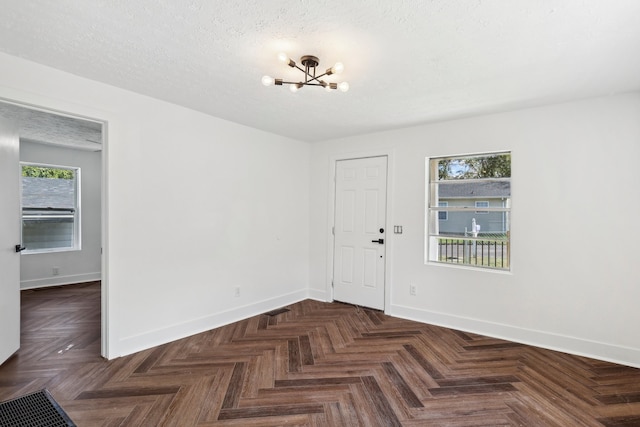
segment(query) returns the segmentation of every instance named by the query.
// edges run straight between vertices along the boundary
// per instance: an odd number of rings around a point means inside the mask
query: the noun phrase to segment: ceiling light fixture
[[[339,89],[343,92],[349,91],[349,84],[346,82],[334,83],[326,82],[320,78],[341,73],[344,69],[344,65],[338,61],[333,67],[327,69],[323,74],[316,75],[316,68],[319,64],[319,60],[317,56],[308,55],[302,56],[300,61],[304,69],[299,66],[284,53],[279,53],[278,59],[292,68],[296,68],[304,73],[304,81],[295,82],[285,81],[282,79],[273,78],[266,75],[262,77],[262,84],[266,86],[277,85],[290,85],[291,92],[296,92],[304,86],[318,86],[323,87],[328,91]]]

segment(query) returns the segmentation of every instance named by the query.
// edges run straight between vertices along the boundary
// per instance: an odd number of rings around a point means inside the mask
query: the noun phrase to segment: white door
[[[16,245],[20,244],[20,172],[19,159],[19,143],[17,126],[0,116],[0,364],[17,351],[20,345],[20,291],[19,287],[20,275],[20,255],[17,251]]]
[[[385,261],[387,156],[369,158],[342,160],[336,162],[336,174],[334,232],[334,272],[333,276],[334,300],[382,310],[384,306],[385,294]]]

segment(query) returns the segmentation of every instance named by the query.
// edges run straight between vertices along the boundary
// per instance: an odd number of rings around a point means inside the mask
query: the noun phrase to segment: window
[[[431,158],[427,160],[428,180],[427,185],[426,240],[426,261],[482,268],[510,270],[510,222],[511,200],[511,156],[509,152]]]
[[[441,221],[447,221],[448,219],[448,212],[443,210],[440,210],[438,213],[438,220]],[[438,204],[439,207],[446,207],[448,206],[448,202],[439,201]]]
[[[80,169],[67,167],[36,164],[22,163],[22,243],[26,248],[25,253],[34,253],[80,249],[80,218],[79,214],[80,200]]]
[[[490,206],[489,201],[476,201],[475,203],[475,207],[478,208],[487,208]],[[483,211],[475,211],[476,214],[488,214],[489,212],[485,210],[481,210]]]

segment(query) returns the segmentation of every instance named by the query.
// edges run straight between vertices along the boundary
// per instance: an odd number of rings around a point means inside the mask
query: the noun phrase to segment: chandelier
[[[349,91],[349,84],[346,82],[334,83],[323,81],[323,77],[341,73],[344,69],[343,63],[338,62],[332,67],[327,69],[324,73],[316,76],[316,68],[319,64],[319,60],[317,56],[308,55],[302,56],[300,61],[304,68],[301,67],[284,53],[279,53],[278,59],[289,66],[297,69],[304,73],[304,81],[293,82],[275,78],[266,75],[262,77],[262,83],[266,86],[276,85],[280,86],[285,84],[290,85],[291,92],[296,92],[304,86],[318,86],[323,87],[328,91],[339,89],[343,92]]]

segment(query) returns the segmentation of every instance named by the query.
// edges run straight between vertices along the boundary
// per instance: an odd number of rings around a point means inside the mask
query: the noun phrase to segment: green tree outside
[[[487,156],[475,156],[455,158],[441,159],[438,163],[439,180],[466,179],[493,178],[509,178],[511,175],[511,161],[510,154],[496,154]]]
[[[22,176],[25,177],[48,178],[57,179],[74,179],[74,171],[69,169],[50,168],[46,167],[30,166],[22,166]]]

